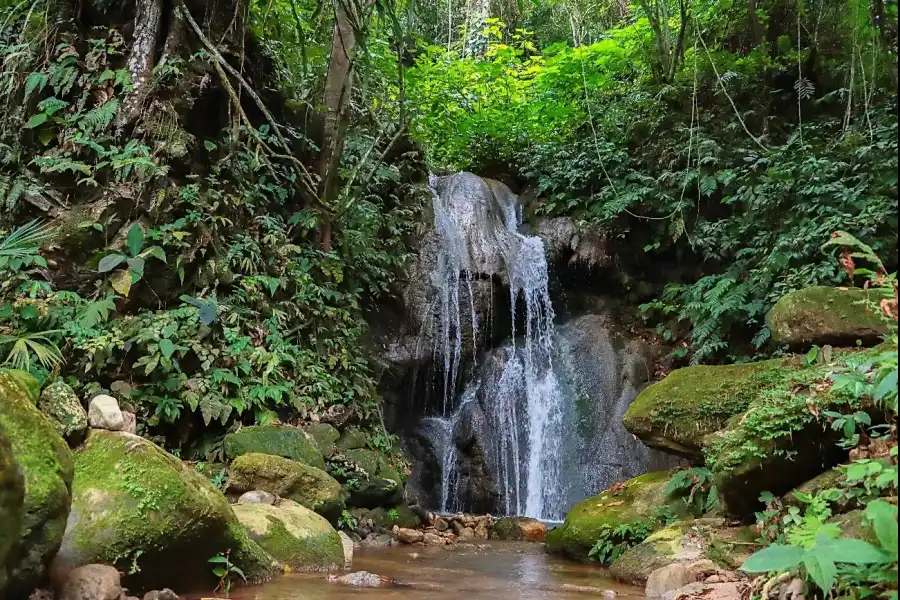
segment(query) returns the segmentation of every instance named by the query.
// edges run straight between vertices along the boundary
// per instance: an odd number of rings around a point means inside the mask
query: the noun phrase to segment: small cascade
[[[466,407],[475,400],[475,394],[470,391],[462,400],[458,408],[452,415],[445,417],[430,417],[423,420],[422,425],[423,431],[431,441],[435,456],[439,458],[441,471],[440,500],[439,512],[444,513],[454,512],[461,509],[455,487],[458,479],[458,448],[456,444],[455,436]]]

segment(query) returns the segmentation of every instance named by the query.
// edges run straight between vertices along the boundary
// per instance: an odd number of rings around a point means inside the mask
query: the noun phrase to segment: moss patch
[[[260,504],[237,504],[233,508],[238,519],[247,530],[251,538],[276,559],[296,570],[332,570],[343,566],[343,549],[338,533],[323,517],[294,502],[287,500],[276,506]]]
[[[345,507],[345,499],[340,483],[325,472],[309,465],[272,455],[254,453],[241,455],[232,463],[229,474],[229,490],[239,494],[254,490],[261,490],[292,500],[333,520],[338,518]]]
[[[134,589],[175,585],[208,584],[210,576],[207,561],[211,556],[230,551],[232,560],[240,567],[251,581],[261,581],[273,575],[273,560],[251,540],[237,521],[224,496],[199,473],[151,442],[128,433],[93,430],[82,448],[76,453],[75,480],[72,509],[65,538],[54,565],[62,569],[90,563],[114,564],[128,574],[124,583]]]
[[[0,370],[0,426],[9,441],[13,457],[24,473],[25,489],[24,511],[20,533],[21,552],[12,572],[10,584],[12,596],[28,592],[36,586],[43,576],[46,565],[56,552],[63,538],[70,506],[73,475],[73,460],[69,447],[56,431],[52,422],[36,409],[38,384],[29,374],[20,371]]]
[[[365,448],[368,438],[364,432],[357,428],[353,427],[349,427],[342,431],[340,437],[336,443],[338,450],[343,452],[356,449]]]
[[[4,591],[9,579],[15,553],[18,545],[24,509],[24,499],[25,495],[24,478],[18,465],[13,458],[11,447],[0,426],[0,597],[4,597]]]
[[[58,433],[72,445],[76,445],[82,441],[88,429],[88,421],[87,414],[77,396],[70,386],[60,380],[44,389],[40,396],[38,407],[52,422]]]
[[[253,453],[268,454],[278,456],[303,463],[319,469],[325,469],[324,458],[311,437],[301,429],[296,427],[280,426],[256,426],[246,427],[237,432],[226,436],[224,444],[225,453],[231,459],[235,459],[242,455]]]
[[[729,418],[744,411],[759,393],[778,384],[789,372],[790,360],[770,360],[754,363],[720,366],[698,365],[675,370],[662,380],[646,388],[629,407],[623,419],[624,427],[650,447],[696,460],[702,460],[702,440],[704,436],[722,428]]]
[[[871,299],[865,290],[854,288],[834,288],[816,286],[794,291],[781,298],[773,307],[767,316],[767,323],[775,343],[800,349],[807,348],[815,344],[821,345],[852,346],[859,340],[866,344],[875,345],[888,330],[887,323],[870,303]]]
[[[617,490],[611,489],[578,503],[568,512],[564,524],[547,534],[546,540],[547,546],[551,551],[563,553],[578,560],[587,560],[589,552],[600,536],[605,527],[614,527],[620,523],[633,522],[655,523],[657,518],[658,511],[667,506],[678,508],[681,502],[666,498],[665,489],[670,477],[670,472],[652,472],[630,480]]]
[[[329,424],[321,423],[317,423],[306,426],[305,430],[319,451],[326,459],[331,457],[336,452],[336,443],[340,436],[338,430]]]

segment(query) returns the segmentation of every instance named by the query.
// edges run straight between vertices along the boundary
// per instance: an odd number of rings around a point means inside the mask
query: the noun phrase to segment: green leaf
[[[216,555],[208,559],[208,564],[228,564],[228,559],[224,556],[220,555]]]
[[[165,358],[170,359],[176,349],[176,345],[169,339],[164,338],[159,341],[158,345],[160,350],[160,351]]]
[[[127,235],[127,241],[126,243],[132,257],[138,257],[144,242],[144,231],[138,223],[134,223],[131,227]]]
[[[226,576],[227,574],[227,570],[222,567],[218,567],[213,569],[213,574],[217,577],[222,578]]]
[[[889,562],[891,558],[887,553],[867,542],[857,539],[837,538],[839,539],[820,539],[813,550],[818,557],[838,563],[842,563],[859,565],[874,564]]]
[[[883,400],[892,393],[897,393],[898,387],[898,369],[895,368],[880,381],[875,392],[875,398],[880,401]]]
[[[217,149],[217,145],[213,142],[209,140],[204,140],[204,146],[207,151],[213,151]]]
[[[26,123],[23,128],[30,129],[34,129],[42,124],[47,121],[49,115],[43,112],[32,116]]]
[[[835,563],[817,553],[811,553],[803,560],[803,564],[811,578],[821,590],[823,590],[827,595],[833,586],[837,575],[837,569]]]
[[[144,273],[145,265],[145,261],[139,257],[127,259],[127,263],[130,270],[134,276],[132,282],[135,283],[143,277]]]
[[[774,544],[764,549],[757,552],[748,558],[741,567],[741,570],[750,573],[761,573],[773,571],[780,571],[792,568],[800,564],[805,555],[805,550],[797,547]]]
[[[162,247],[158,246],[153,246],[141,252],[140,257],[143,258],[149,258],[151,257],[156,258],[164,263],[167,263],[167,257]]]
[[[121,264],[126,260],[125,255],[114,253],[106,256],[101,259],[98,266],[98,273],[106,273],[112,270]]]
[[[880,499],[870,502],[866,508],[865,515],[870,522],[879,542],[884,549],[896,555],[898,552],[898,507],[883,500]]]

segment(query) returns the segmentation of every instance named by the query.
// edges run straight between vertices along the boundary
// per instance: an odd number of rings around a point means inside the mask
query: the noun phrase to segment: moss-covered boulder
[[[343,451],[343,458],[352,463],[361,471],[364,476],[361,480],[355,482],[349,489],[350,494],[348,502],[349,506],[368,508],[395,506],[401,502],[404,481],[401,475],[391,467],[388,458],[381,452],[361,448]]]
[[[367,435],[360,429],[353,427],[348,427],[342,431],[340,436],[336,443],[337,449],[342,452],[363,448],[365,447],[368,441]]]
[[[377,507],[372,509],[362,508],[351,508],[350,513],[357,521],[362,522],[369,520],[375,525],[386,531],[390,531],[395,525],[401,528],[412,529],[417,529],[422,526],[423,522],[417,514],[411,510],[409,506],[405,504],[399,504],[391,508]]]
[[[24,478],[18,465],[15,461],[12,454],[12,448],[0,426],[0,598],[4,597],[4,591],[8,582],[17,551],[23,516],[25,491],[24,484]]]
[[[736,365],[716,366],[697,365],[675,370],[662,380],[647,387],[629,407],[623,418],[624,427],[650,447],[698,461],[702,461],[702,441],[705,435],[721,429],[729,418],[744,411],[761,390],[773,385],[773,381],[778,379],[788,361],[770,360],[760,362]]]
[[[91,430],[85,443],[76,453],[72,509],[62,545],[53,563],[53,578],[60,579],[73,568],[90,563],[113,564],[127,574],[124,584],[134,590],[172,586],[209,584],[209,557],[230,551],[230,559],[253,581],[265,580],[275,572],[277,563],[246,535],[222,493],[197,471],[146,439],[123,432]]]
[[[589,552],[606,528],[614,528],[620,524],[637,522],[648,523],[656,523],[658,510],[670,505],[675,509],[681,501],[671,501],[666,494],[666,487],[671,473],[663,471],[646,474],[617,485],[598,495],[587,499],[575,505],[568,513],[563,524],[546,535],[546,544],[551,551],[563,553],[576,560],[587,560]]]
[[[233,509],[238,519],[248,532],[251,538],[277,560],[295,570],[311,571],[320,570],[333,570],[343,567],[344,557],[342,544],[338,533],[325,518],[297,503],[290,500],[282,500],[278,506],[257,503],[239,504],[234,505]]]
[[[82,442],[88,430],[88,421],[87,414],[74,390],[63,381],[57,381],[46,387],[41,394],[37,407],[50,419],[57,431],[71,446],[75,446]]]
[[[810,287],[786,294],[773,307],[767,316],[767,324],[771,332],[773,342],[779,345],[788,345],[796,349],[803,349],[815,345],[854,346],[858,340],[867,345],[875,345],[888,330],[887,324],[876,309],[870,306],[868,294],[865,290],[853,288]]]
[[[57,550],[63,538],[70,506],[73,474],[73,459],[68,445],[56,431],[52,422],[36,408],[39,388],[36,380],[25,372],[0,370],[0,428],[4,431],[12,450],[12,456],[24,473],[25,489],[24,508],[19,536],[19,549],[15,563],[12,567],[9,585],[12,595],[26,593],[35,587],[44,577],[46,566]]]
[[[323,457],[327,459],[331,457],[336,451],[336,443],[340,437],[340,433],[336,428],[329,424],[323,423],[317,423],[306,426],[305,430]]]
[[[610,573],[618,580],[637,585],[643,585],[653,571],[676,563],[686,563],[706,559],[711,560],[725,569],[737,569],[750,554],[750,544],[755,536],[753,529],[726,527],[724,519],[705,518],[694,520],[679,521],[653,533],[641,543],[625,551],[610,567]]]
[[[302,429],[295,427],[283,425],[273,425],[271,426],[256,426],[246,427],[237,432],[229,434],[225,437],[224,448],[226,454],[231,460],[243,455],[253,453],[273,455],[303,463],[319,469],[325,469],[324,458],[311,437]]]
[[[506,517],[498,520],[494,523],[490,531],[490,538],[502,540],[524,540],[540,542],[545,539],[547,532],[547,525],[536,519],[524,517]]]
[[[238,494],[254,490],[262,490],[294,501],[332,520],[336,520],[345,508],[345,498],[340,483],[324,471],[303,463],[268,454],[251,453],[239,456],[230,466],[228,490]]]

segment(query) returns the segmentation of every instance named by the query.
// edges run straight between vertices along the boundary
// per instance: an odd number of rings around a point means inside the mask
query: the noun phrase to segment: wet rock
[[[338,482],[323,470],[308,465],[275,455],[255,453],[239,455],[230,466],[228,491],[240,494],[248,491],[261,490],[283,498],[288,498],[331,519],[337,519],[345,507],[343,490]]]
[[[174,593],[171,589],[165,588],[161,590],[156,590],[148,592],[143,596],[143,600],[179,600],[178,595]]]
[[[729,582],[720,584],[692,583],[685,586],[674,591],[669,592],[662,598],[665,600],[690,600],[694,599],[711,600],[742,600],[743,594],[740,586],[736,583]]]
[[[669,505],[673,511],[683,510],[683,502],[668,500],[665,490],[670,477],[669,472],[652,472],[616,485],[602,493],[578,503],[569,511],[563,524],[546,535],[547,546],[552,551],[562,553],[578,560],[587,560],[588,554],[606,527],[614,527],[621,523],[638,521],[651,522],[659,507]]]
[[[615,600],[619,597],[616,591],[607,589],[601,592],[601,598],[604,600]]]
[[[279,562],[299,571],[322,570],[330,570],[343,567],[345,563],[343,543],[338,533],[325,518],[297,503],[290,500],[284,500],[277,506],[259,503],[237,504],[232,507],[237,518],[246,529],[252,539]]]
[[[329,581],[353,587],[370,588],[389,587],[393,585],[393,579],[364,571],[360,571],[338,577],[336,576],[330,576]]]
[[[471,542],[477,539],[476,538],[475,531],[470,527],[464,527],[458,531],[458,540],[461,542]]]
[[[397,539],[401,542],[407,544],[413,544],[421,542],[424,540],[424,536],[423,532],[416,530],[403,528],[399,528],[396,534]]]
[[[237,502],[240,504],[248,504],[257,503],[261,504],[274,505],[276,501],[276,496],[268,492],[260,490],[254,490],[244,493],[239,497]]]
[[[822,287],[818,286],[794,291],[781,298],[773,307],[767,316],[767,324],[771,332],[773,342],[778,345],[788,345],[797,350],[804,350],[814,345],[854,346],[858,340],[867,345],[876,345],[888,330],[887,324],[876,310],[870,306],[867,292],[863,289]]]
[[[525,540],[539,542],[543,541],[547,533],[547,525],[535,519],[524,517],[506,517],[498,520],[493,526],[491,530],[491,538],[503,540]]]
[[[229,434],[225,437],[224,446],[226,455],[233,460],[247,454],[264,454],[276,456],[305,464],[320,469],[325,470],[324,458],[311,436],[302,429],[285,425],[270,425],[245,427],[237,432]]]
[[[334,427],[326,423],[316,423],[305,426],[305,430],[310,437],[321,454],[327,459],[331,457],[336,451],[336,443],[340,437],[339,431]]]
[[[17,550],[21,530],[25,495],[24,478],[18,465],[13,458],[11,446],[0,426],[0,597],[4,597],[4,591],[9,578],[7,563],[12,563],[11,554]]]
[[[69,574],[65,582],[60,589],[59,600],[119,600],[123,593],[120,580],[120,574],[116,568],[100,564],[90,564],[75,569]]]
[[[41,394],[38,404],[38,409],[50,419],[58,433],[72,446],[76,446],[83,440],[88,428],[88,417],[78,397],[69,385],[62,381],[57,381],[45,388]]]
[[[339,531],[339,536],[341,540],[344,558],[344,568],[350,568],[353,562],[354,546],[354,540],[349,535],[342,531]]]
[[[537,227],[537,235],[544,241],[550,260],[564,260],[571,266],[579,265],[590,268],[601,268],[611,266],[614,260],[613,255],[608,251],[609,243],[605,233],[595,227],[578,227],[570,217],[557,217],[540,221]]]
[[[437,531],[441,532],[449,530],[449,523],[445,519],[441,518],[436,518],[434,521],[434,527]]]
[[[242,570],[250,581],[261,581],[277,570],[271,557],[249,538],[223,495],[203,475],[148,440],[131,434],[92,429],[84,445],[76,453],[72,505],[62,544],[53,561],[51,570],[55,579],[62,580],[69,571],[83,565],[95,563],[114,564],[126,572],[135,560],[141,571],[125,576],[128,587],[152,589],[164,584],[192,584],[191,577],[204,578],[209,571],[208,558],[229,551],[231,561]]]
[[[64,533],[71,502],[71,487],[73,479],[73,458],[68,445],[57,432],[52,422],[36,408],[39,386],[36,380],[25,372],[0,369],[0,429],[8,441],[12,459],[17,463],[24,478],[24,503],[21,508],[21,527],[12,534],[12,540],[17,544],[16,559],[10,564],[7,557],[8,588],[7,593],[9,597],[25,596],[38,585],[43,578],[46,566],[58,549]],[[5,481],[6,492],[0,502],[11,506],[19,494],[16,475],[8,476],[4,473],[0,480]],[[0,520],[0,540],[6,540],[18,510],[6,508],[11,516],[10,520]],[[9,540],[0,543],[10,547]]]
[[[90,401],[88,411],[88,421],[91,428],[113,431],[120,431],[124,429],[125,425],[124,417],[116,399],[108,395],[102,394],[96,396]]]
[[[137,419],[135,413],[128,411],[123,410],[122,413],[124,424],[122,431],[126,433],[136,434],[137,423]]]
[[[675,563],[656,570],[649,575],[645,588],[645,595],[649,598],[661,598],[667,593],[683,587],[688,584],[703,580],[708,576],[717,571],[717,566],[711,561],[706,559],[688,563]]]
[[[341,432],[339,438],[336,442],[336,446],[339,451],[344,452],[349,450],[364,449],[369,439],[364,432],[357,428],[353,427],[348,427]]]
[[[489,535],[489,531],[488,526],[486,521],[480,520],[475,524],[474,531],[474,535],[476,539],[482,539],[480,540],[488,539]],[[540,538],[543,539],[543,536]]]
[[[426,532],[423,537],[423,542],[428,546],[442,546],[446,544],[446,539],[435,533]]]

